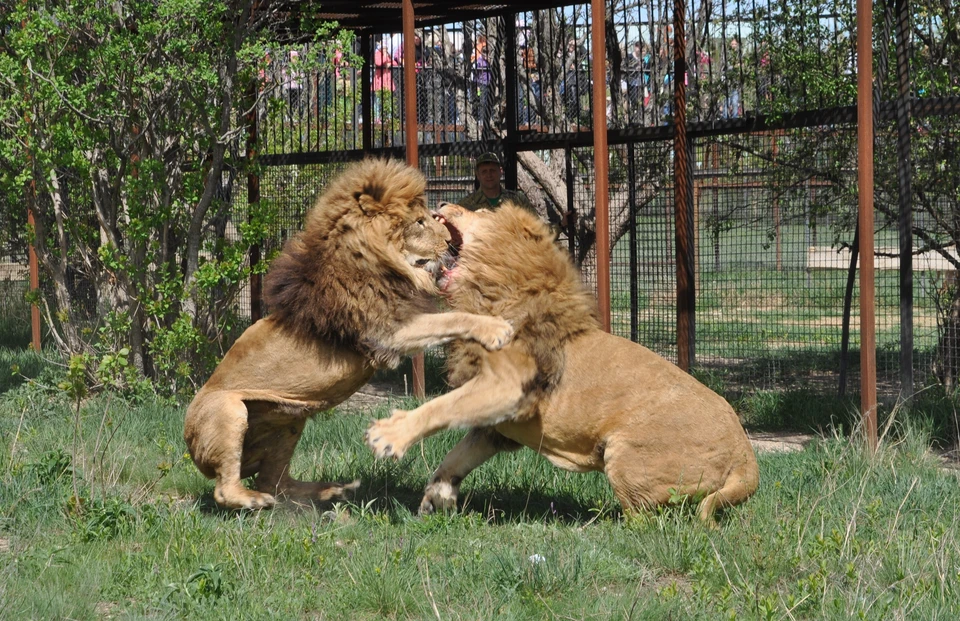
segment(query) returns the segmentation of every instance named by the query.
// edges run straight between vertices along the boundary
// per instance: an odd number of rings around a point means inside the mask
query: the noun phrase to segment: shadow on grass
[[[600,515],[616,518],[621,514],[619,504],[599,503],[589,504],[569,493],[545,493],[539,490],[513,486],[494,490],[477,490],[463,489],[456,514],[475,514],[488,523],[550,522],[574,526],[585,524]],[[288,513],[325,512],[335,509],[339,505],[345,505],[351,513],[369,512],[389,516],[392,522],[397,522],[418,517],[418,510],[424,489],[397,481],[384,475],[360,477],[361,486],[351,497],[329,501],[294,499],[280,499],[273,510]],[[197,506],[201,513],[224,520],[231,520],[246,510],[227,509],[217,505],[211,490],[195,497]]]
[[[463,514],[474,513],[493,523],[503,523],[547,520],[572,525],[583,524],[595,518],[598,513],[619,514],[619,505],[607,503],[599,499],[593,503],[571,493],[552,491],[548,493],[541,489],[509,485],[492,489],[487,484],[476,489],[467,482],[463,485],[458,502],[458,512]],[[358,506],[371,503],[380,510],[402,513],[406,511],[416,516],[423,494],[423,487],[416,487],[382,476],[375,476],[361,479],[361,487],[354,501]]]

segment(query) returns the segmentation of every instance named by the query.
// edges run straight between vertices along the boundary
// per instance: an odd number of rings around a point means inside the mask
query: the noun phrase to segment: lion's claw
[[[404,441],[402,428],[408,412],[400,410],[394,410],[390,418],[374,421],[365,433],[364,439],[366,443],[374,453],[376,459],[392,458],[396,460],[401,459],[412,442]]]
[[[488,351],[498,351],[510,342],[514,334],[514,328],[512,324],[502,319],[496,318],[498,325],[493,329],[492,333],[486,336],[481,342]]]
[[[439,511],[447,513],[455,511],[457,507],[458,487],[446,481],[432,483],[426,487],[419,509],[419,515],[429,515]]]
[[[254,511],[273,507],[276,503],[275,497],[270,494],[252,490],[244,489],[238,486],[231,486],[225,489],[218,486],[215,490],[214,497],[217,503],[222,506],[233,509],[248,510]]]

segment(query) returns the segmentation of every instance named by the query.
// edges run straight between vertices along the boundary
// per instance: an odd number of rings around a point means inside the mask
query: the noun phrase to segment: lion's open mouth
[[[451,239],[448,243],[447,251],[440,257],[440,265],[439,269],[436,273],[437,279],[437,285],[441,292],[446,291],[453,279],[454,273],[463,243],[463,238],[461,233],[455,225],[443,216],[438,213],[434,213],[433,216],[437,221],[446,227],[450,234]]]

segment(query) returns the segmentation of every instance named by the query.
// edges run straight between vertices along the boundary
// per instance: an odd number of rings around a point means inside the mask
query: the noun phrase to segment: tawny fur
[[[320,500],[340,497],[356,484],[302,482],[291,478],[288,466],[308,418],[343,401],[367,382],[377,367],[396,365],[402,357],[459,337],[482,343],[483,348],[497,349],[510,339],[512,326],[500,318],[455,312],[437,313],[434,276],[423,268],[435,264],[451,240],[447,229],[435,221],[424,205],[424,178],[419,172],[397,161],[369,160],[350,166],[326,188],[308,215],[304,231],[288,243],[267,274],[264,292],[272,314],[248,328],[232,347],[187,409],[184,436],[195,464],[205,476],[216,479],[214,498],[220,505],[231,508],[262,508],[274,505],[276,494]],[[256,475],[256,490],[246,489],[241,479]]]
[[[581,284],[578,272],[566,254],[555,245],[548,227],[521,209],[507,205],[494,212],[471,212],[447,203],[439,211],[463,238],[460,258],[445,287],[449,303],[455,310],[498,315],[510,320],[517,330],[512,341],[500,351],[487,352],[468,342],[456,342],[450,357],[450,377],[456,389],[410,412],[396,410],[390,418],[375,422],[367,432],[368,443],[379,457],[400,457],[415,441],[448,427],[474,428],[444,460],[427,487],[420,511],[455,508],[460,480],[496,452],[524,445],[535,449],[560,468],[576,471],[603,470],[622,505],[628,511],[651,508],[685,495],[700,499],[699,517],[712,525],[715,509],[743,502],[758,488],[759,476],[754,452],[734,410],[722,397],[645,347],[601,331],[593,297]]]

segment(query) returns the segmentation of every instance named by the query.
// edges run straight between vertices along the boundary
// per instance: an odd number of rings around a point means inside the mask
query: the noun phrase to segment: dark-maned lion
[[[699,517],[712,525],[715,509],[742,503],[757,489],[759,477],[755,454],[734,410],[725,400],[674,365],[644,347],[600,330],[593,296],[586,291],[570,258],[556,246],[547,225],[512,204],[493,212],[470,212],[456,205],[442,204],[439,213],[460,245],[456,266],[443,274],[440,285],[453,309],[504,317],[515,326],[514,338],[504,348],[491,352],[468,342],[455,342],[449,358],[450,383],[457,388],[411,411],[394,410],[392,417],[375,422],[366,433],[367,442],[378,457],[401,457],[414,442],[448,427],[474,428],[446,457],[427,486],[420,510],[425,513],[455,507],[460,483],[466,475],[497,452],[525,445],[539,452],[558,467],[574,471],[603,470],[625,510],[644,509],[667,503],[681,494],[700,498]]]
[[[184,436],[195,464],[205,476],[216,479],[215,502],[229,508],[262,508],[274,505],[276,494],[323,500],[341,496],[350,485],[296,481],[288,475],[290,460],[307,421],[314,413],[336,406],[366,383],[376,368],[396,366],[402,357],[455,338],[471,339],[484,348],[497,349],[510,339],[512,326],[500,318],[456,312],[438,313],[433,271],[451,236],[431,215],[424,205],[425,180],[421,173],[399,162],[370,159],[351,166],[327,187],[306,218],[305,231],[290,241],[272,264],[265,280],[265,296],[273,314],[246,329],[187,408]],[[256,474],[256,490],[248,490],[240,480]]]

